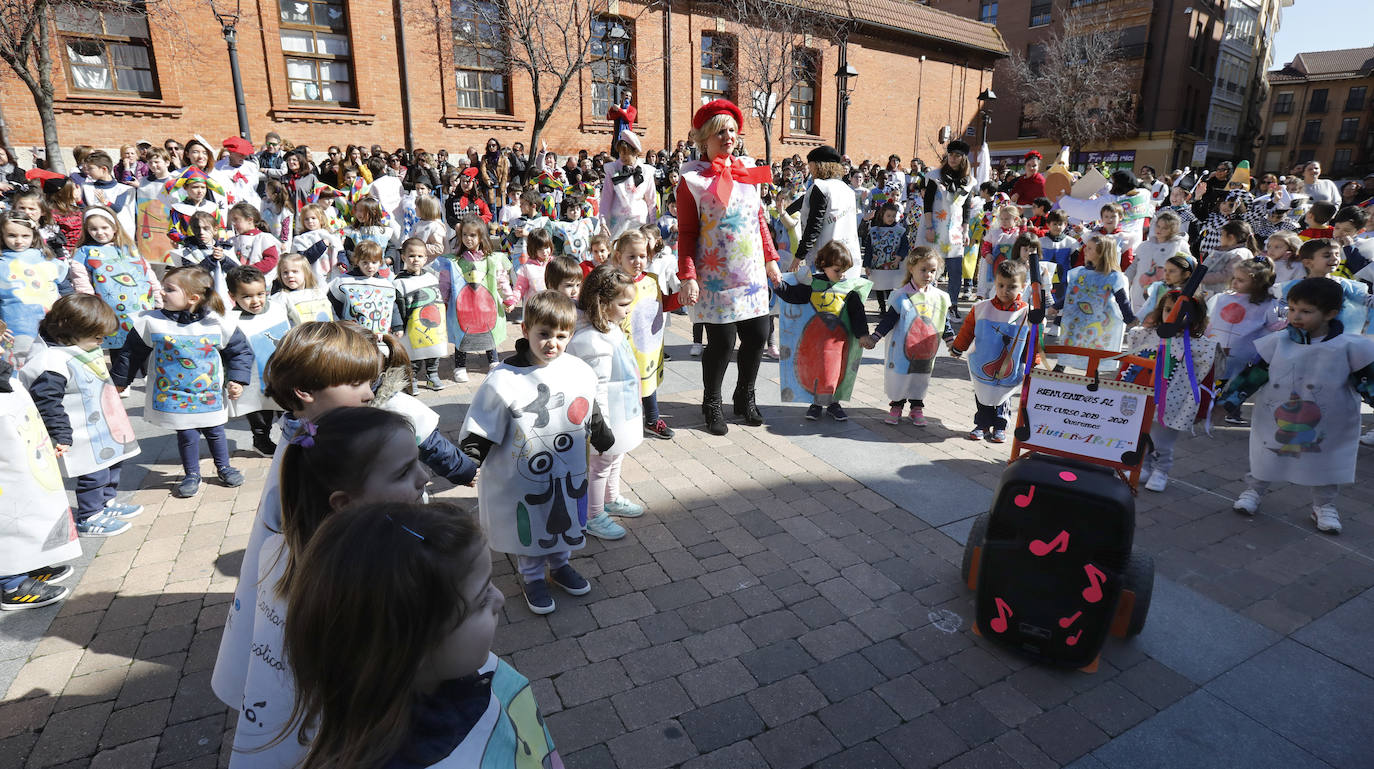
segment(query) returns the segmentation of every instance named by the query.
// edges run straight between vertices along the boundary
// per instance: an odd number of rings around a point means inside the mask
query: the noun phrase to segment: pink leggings
[[[589,500],[588,519],[602,514],[606,503],[614,501],[619,497],[621,465],[624,457],[624,453],[610,454],[603,454],[592,452],[589,458]]]

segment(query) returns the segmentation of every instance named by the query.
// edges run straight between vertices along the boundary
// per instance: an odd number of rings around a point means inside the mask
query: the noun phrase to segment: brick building
[[[1293,164],[1316,160],[1322,164],[1324,175],[1334,179],[1353,177],[1374,171],[1374,100],[1369,99],[1374,89],[1374,47],[1302,53],[1280,69],[1269,72],[1270,99],[1266,109],[1260,163],[1261,170],[1286,173]]]
[[[1191,164],[1195,145],[1204,139],[1225,16],[1223,0],[982,0],[931,0],[932,5],[956,14],[995,24],[1010,50],[1032,62],[1044,53],[1043,42],[1062,26],[1065,11],[1084,14],[1089,25],[1119,30],[1118,51],[1122,65],[1130,71],[1136,109],[1134,134],[1097,146],[1078,148],[1075,164],[1106,162],[1114,167],[1131,168],[1150,164],[1162,172]],[[1011,81],[1010,69],[1004,64],[996,67],[993,83],[998,99],[990,109],[989,141],[994,162],[1002,158],[1015,167],[1026,150],[1034,149],[1051,158],[1060,150],[1051,138],[1040,136],[1036,126],[1024,118],[1022,104]]]
[[[243,0],[237,39],[252,138],[259,143],[269,129],[320,152],[330,144],[360,143],[462,150],[496,136],[503,144],[530,139],[533,109],[528,80],[493,63],[492,51],[476,48],[456,31],[495,0],[452,0],[433,6],[420,0]],[[992,67],[1007,51],[995,28],[904,0],[819,1],[851,20],[845,46],[809,37],[797,66],[801,76],[775,121],[774,152],[802,152],[821,143],[836,143],[837,72],[842,49],[859,75],[849,80],[847,151],[854,157],[933,156],[942,127],[961,134],[977,111],[977,94],[991,83]],[[210,10],[197,0],[172,0],[180,10],[176,23],[159,23],[131,13],[55,11],[52,51],[60,143],[67,149],[78,143],[110,148],[142,137],[159,144],[167,136],[183,141],[196,132],[215,141],[238,131],[226,49]],[[713,64],[748,32],[712,15],[709,5],[675,0],[645,4],[606,0],[596,49],[606,62],[589,69],[571,86],[543,135],[553,150],[606,147],[611,129],[604,117],[606,100],[632,88],[645,145],[653,150],[687,138],[692,113],[704,98],[719,93],[746,101]],[[10,74],[0,73],[0,104],[8,141],[26,161],[29,148],[43,143],[41,127],[29,91]],[[759,123],[748,118],[742,132],[748,149],[763,154]],[[195,31],[191,40],[171,32],[180,25]],[[437,20],[424,9],[438,7],[451,14]]]

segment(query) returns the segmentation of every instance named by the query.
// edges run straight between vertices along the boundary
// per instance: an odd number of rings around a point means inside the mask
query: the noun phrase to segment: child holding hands
[[[884,386],[889,401],[889,414],[883,421],[888,424],[900,424],[904,405],[910,403],[909,419],[914,426],[926,425],[923,407],[941,338],[949,342],[955,338],[948,321],[949,296],[935,287],[935,279],[943,265],[938,253],[930,246],[918,246],[904,259],[902,284],[894,290],[874,332],[859,342],[866,349],[873,349],[884,336],[895,330],[885,349]]]

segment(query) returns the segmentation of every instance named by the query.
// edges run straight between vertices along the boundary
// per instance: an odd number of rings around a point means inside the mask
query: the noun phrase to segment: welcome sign
[[[1024,448],[1040,448],[1107,462],[1131,465],[1138,463],[1142,431],[1147,419],[1151,388],[1126,382],[1102,381],[1076,374],[1038,370],[1032,372],[1025,410],[1029,435],[1020,441]]]

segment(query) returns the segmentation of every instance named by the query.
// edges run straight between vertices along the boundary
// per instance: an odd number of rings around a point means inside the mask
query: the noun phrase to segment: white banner
[[[1146,409],[1152,388],[1123,382],[1105,381],[1098,383],[1082,375],[1036,370],[1032,375],[1026,406],[1030,435],[1024,444],[1115,463],[1127,464],[1122,455],[1137,450],[1143,425],[1149,416]]]

